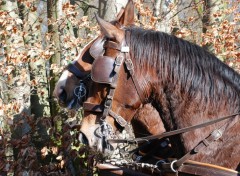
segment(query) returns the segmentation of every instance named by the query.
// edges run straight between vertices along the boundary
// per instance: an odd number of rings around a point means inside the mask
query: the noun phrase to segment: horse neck
[[[147,90],[149,97],[149,101],[153,102],[163,120],[168,124],[168,128],[172,129],[177,128],[181,128],[181,126],[189,126],[189,124],[195,124],[202,121],[223,115],[227,115],[238,112],[240,107],[240,77],[237,73],[217,59],[216,57],[195,45],[172,36],[169,36],[163,33],[141,30],[143,29],[129,29],[132,30],[128,43],[130,43],[131,53],[130,54],[134,63],[137,77],[140,83],[147,82]]]
[[[240,106],[239,75],[231,69],[222,66],[218,72],[218,73],[206,76],[212,76],[206,80],[203,79],[202,84],[205,84],[205,86],[192,88],[188,88],[184,89],[183,83],[179,81],[169,79],[170,75],[174,75],[175,69],[168,75],[157,75],[158,70],[154,68],[148,70],[144,73],[145,79],[151,78],[150,84],[152,89],[151,94],[150,101],[152,101],[155,107],[159,112],[166,126],[167,130],[171,130],[184,127],[191,125],[198,124],[213,118],[217,118],[221,116],[225,116],[230,115],[236,113],[240,111]],[[218,86],[224,86],[223,88],[219,88]],[[229,74],[232,79],[229,79]],[[206,86],[212,86],[211,88]],[[213,90],[213,93],[209,92]]]

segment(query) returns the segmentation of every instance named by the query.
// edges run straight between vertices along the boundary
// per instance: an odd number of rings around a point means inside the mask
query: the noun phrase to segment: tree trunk
[[[213,14],[215,14],[216,13],[224,7],[224,2],[221,0],[215,1],[217,0],[204,0],[203,6],[202,23],[202,32],[205,33],[206,33],[209,26],[213,26],[211,25],[215,22],[216,18],[215,19]],[[205,45],[203,47],[210,51],[212,50],[212,46],[210,45]],[[224,18],[223,14],[217,18],[218,22],[219,21],[223,18]]]
[[[58,25],[57,21],[58,17],[57,9],[58,0],[47,0],[47,8],[48,26],[48,33],[50,34],[51,38],[50,40],[53,42],[54,46],[54,53],[50,59],[50,63],[51,67],[53,65],[59,67],[60,67],[61,60],[61,56],[60,51],[61,53],[60,43],[60,39],[58,29]],[[57,115],[59,111],[59,107],[55,101],[53,101],[53,92],[55,85],[59,78],[58,77],[51,68],[50,73],[50,111],[52,116],[53,116]]]
[[[50,116],[50,111],[48,99],[48,91],[46,71],[46,62],[44,58],[42,58],[40,52],[43,47],[42,43],[41,30],[41,25],[40,21],[44,18],[44,15],[40,16],[37,11],[38,6],[40,1],[39,1],[35,1],[32,7],[31,6],[32,10],[29,10],[23,3],[19,2],[20,12],[24,24],[23,30],[25,33],[24,37],[25,47],[28,48],[29,63],[29,67],[31,72],[30,75],[31,83],[31,113],[37,117]]]
[[[125,6],[128,1],[129,0],[107,0],[109,1],[103,0],[99,0],[99,16],[104,19],[108,21],[111,21],[115,19],[117,14],[123,6],[124,8]]]
[[[4,73],[6,80],[6,84],[9,88],[4,96],[9,101],[5,102],[6,107],[11,107],[11,111],[7,111],[6,117],[8,128],[13,130],[8,134],[11,134],[12,139],[17,140],[21,140],[24,135],[28,134],[31,130],[31,128],[27,121],[26,117],[30,116],[31,112],[30,105],[30,79],[28,67],[27,56],[27,51],[24,45],[22,26],[23,24],[18,14],[19,10],[17,3],[18,2],[14,0],[10,1],[2,1],[1,6],[1,10],[6,11],[8,21],[1,27],[5,28],[5,32],[2,37],[2,41],[5,45],[3,46],[5,59],[4,66],[6,69]],[[7,156],[14,156],[16,159],[18,156],[18,151],[9,144],[5,149],[5,151]],[[6,159],[13,160],[9,157]],[[14,128],[11,128],[13,124]]]
[[[153,13],[155,17],[159,18],[159,22],[157,23],[156,24],[156,29],[160,31],[165,32],[171,34],[174,29],[179,27],[179,24],[178,15],[175,15],[177,11],[178,6],[176,4],[175,0],[164,1],[162,0],[155,0],[153,9]]]

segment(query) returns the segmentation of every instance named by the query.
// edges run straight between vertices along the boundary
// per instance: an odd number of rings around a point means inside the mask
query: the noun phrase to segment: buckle
[[[123,56],[119,56],[117,57],[116,57],[115,61],[115,65],[118,66],[120,66],[121,65],[123,60]]]
[[[108,95],[106,98],[104,105],[105,108],[110,108],[110,105],[111,107],[113,97]]]
[[[129,71],[134,69],[134,66],[131,60],[132,59],[127,59],[125,60],[126,66]]]
[[[122,65],[122,63],[124,59],[124,57],[122,56],[118,56],[117,58],[116,56],[115,63],[114,61],[115,65],[114,69],[115,73],[118,73],[121,65]]]

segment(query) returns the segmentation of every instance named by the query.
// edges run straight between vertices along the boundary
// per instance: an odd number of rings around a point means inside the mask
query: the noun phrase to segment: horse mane
[[[215,56],[199,46],[172,35],[157,31],[143,29],[138,27],[130,27],[126,29],[126,41],[130,48],[130,53],[137,70],[142,70],[153,71],[154,68],[159,80],[159,84],[164,85],[167,83],[178,86],[180,91],[185,91],[192,97],[199,96],[201,100],[205,101],[216,102],[220,101],[227,98],[229,102],[233,101],[237,101],[239,107],[240,91],[240,75],[231,68],[222,62]]]

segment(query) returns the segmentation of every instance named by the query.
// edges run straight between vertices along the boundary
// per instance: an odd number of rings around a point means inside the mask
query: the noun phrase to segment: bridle
[[[87,102],[83,102],[83,109],[86,111],[93,112],[102,113],[102,117],[100,119],[100,126],[95,132],[96,135],[104,140],[107,146],[110,146],[107,141],[110,137],[110,139],[116,139],[116,135],[114,135],[113,128],[106,122],[105,117],[109,116],[113,117],[116,122],[123,128],[128,128],[129,124],[124,118],[117,114],[111,109],[113,98],[117,84],[120,67],[125,64],[129,74],[130,74],[133,83],[139,96],[142,103],[146,102],[146,95],[145,91],[143,91],[134,74],[134,67],[129,54],[129,48],[126,44],[125,40],[120,44],[109,40],[105,40],[104,43],[97,40],[93,44],[93,45],[90,49],[90,53],[94,60],[92,64],[92,68],[90,76],[93,81],[100,83],[109,84],[109,89],[104,104],[94,104]],[[81,87],[86,88],[85,84],[81,82],[82,78],[86,78],[85,73],[81,72],[79,63],[76,61],[70,64],[67,68],[73,74],[80,79],[80,86],[74,90],[74,94],[86,95],[85,91],[81,91]],[[97,55],[94,50],[94,49],[99,47],[105,49],[105,50],[109,48],[114,50],[118,53],[116,58],[108,56],[103,56],[103,52],[96,51],[99,53]],[[104,73],[102,71],[102,67],[98,65],[109,68]],[[101,56],[96,56],[99,54]],[[98,70],[99,67],[101,70]]]
[[[142,103],[144,103],[147,101],[146,90],[142,89],[134,74],[134,66],[130,57],[129,52],[129,48],[124,40],[120,44],[110,40],[106,40],[103,44],[103,48],[108,49],[108,48],[113,49],[118,53],[116,58],[101,55],[94,58],[95,59],[92,64],[91,79],[95,82],[109,84],[109,90],[105,100],[104,104],[94,104],[86,102],[83,103],[83,108],[85,111],[98,112],[102,112],[101,120],[103,121],[108,115],[114,118],[119,125],[124,128],[129,124],[124,118],[117,114],[111,109],[113,98],[115,91],[117,85],[120,67],[125,64],[129,74],[130,74],[133,83],[139,96]],[[80,78],[86,76],[78,68],[80,67],[78,62],[74,62],[69,65],[68,70],[76,76]],[[101,66],[106,67],[104,68],[109,68],[104,73]],[[97,46],[92,47],[97,48]],[[98,41],[97,45],[99,45]]]

